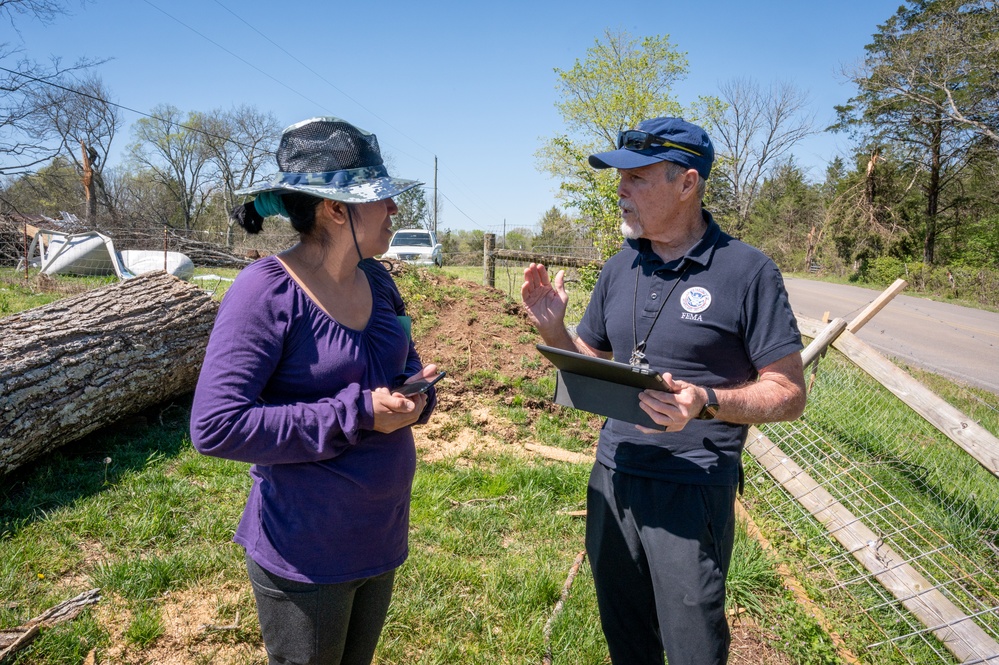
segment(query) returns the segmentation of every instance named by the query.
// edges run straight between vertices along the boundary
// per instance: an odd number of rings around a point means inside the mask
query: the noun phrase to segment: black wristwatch
[[[709,420],[714,419],[719,407],[717,397],[714,390],[710,387],[703,387],[707,395],[707,401],[706,403],[696,418],[700,420]]]

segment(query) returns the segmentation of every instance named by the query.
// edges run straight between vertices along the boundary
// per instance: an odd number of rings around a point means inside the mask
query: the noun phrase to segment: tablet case
[[[558,370],[554,403],[663,431],[665,426],[657,424],[640,408],[638,395],[645,389],[664,390],[665,386],[661,381],[658,373],[646,367],[636,367],[615,361],[597,358],[544,345],[538,343],[537,348]]]

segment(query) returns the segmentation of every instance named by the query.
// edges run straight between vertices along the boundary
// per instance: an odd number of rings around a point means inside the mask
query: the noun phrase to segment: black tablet
[[[666,428],[656,423],[640,408],[638,396],[644,389],[667,390],[658,372],[646,367],[639,367],[538,344],[537,348],[558,370],[555,403],[579,409],[623,421],[661,430]]]

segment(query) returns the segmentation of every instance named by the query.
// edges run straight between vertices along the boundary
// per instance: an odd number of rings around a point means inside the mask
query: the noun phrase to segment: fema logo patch
[[[700,313],[708,309],[711,303],[712,297],[709,291],[702,287],[692,287],[683,292],[680,301],[684,310],[691,313]]]

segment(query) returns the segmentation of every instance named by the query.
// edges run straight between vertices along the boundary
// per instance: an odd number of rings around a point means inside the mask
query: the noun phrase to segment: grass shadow
[[[53,511],[113,488],[124,475],[140,471],[154,461],[177,456],[187,444],[191,395],[186,395],[154,406],[95,432],[12,471],[0,480],[0,539],[10,537]]]

